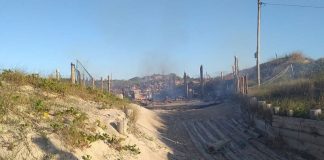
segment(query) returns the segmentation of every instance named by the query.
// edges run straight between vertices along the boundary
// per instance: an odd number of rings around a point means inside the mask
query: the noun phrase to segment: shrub
[[[71,108],[61,111],[58,112],[54,114],[55,118],[53,120],[50,125],[55,133],[57,133],[62,139],[65,144],[74,148],[82,148],[87,147],[89,146],[91,142],[88,138],[89,134],[86,133],[86,120],[88,120],[88,118],[85,113],[81,112],[80,111],[76,109],[71,107]]]
[[[33,110],[34,109],[38,112],[44,112],[49,111],[49,108],[45,105],[43,100],[37,99],[39,100],[36,100],[33,106]]]
[[[139,148],[134,144],[135,145],[126,145],[122,147],[122,149],[128,151],[132,151],[130,152],[136,155],[141,153]]]
[[[83,158],[81,159],[86,160],[91,160],[93,158],[89,155],[86,155],[81,157]]]

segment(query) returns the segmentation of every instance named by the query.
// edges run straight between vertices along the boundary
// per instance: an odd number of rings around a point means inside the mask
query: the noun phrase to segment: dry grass
[[[255,88],[251,93],[252,96],[256,96],[261,100],[265,100],[273,104],[273,106],[281,106],[281,113],[285,115],[288,110],[294,110],[294,116],[299,117],[308,118],[309,109],[319,108],[324,109],[324,79],[320,78],[314,78],[310,80],[306,79],[293,80],[272,85],[266,86],[259,88]]]
[[[21,71],[18,71],[4,70],[2,74],[0,76],[1,80],[3,80],[17,86],[30,85],[35,88],[50,92],[56,93],[62,96],[68,95],[77,96],[85,100],[89,100],[97,102],[101,102],[108,106],[112,106],[117,107],[121,109],[128,103],[126,100],[122,100],[111,94],[102,91],[97,89],[87,88],[78,85],[74,85],[68,82],[58,81],[54,79],[39,78],[39,77],[33,75],[29,75]]]
[[[104,106],[108,106],[111,108],[124,109],[125,111],[129,108],[128,102],[120,99],[110,94],[94,89],[81,87],[77,85],[73,85],[68,82],[62,82],[52,79],[41,78],[18,71],[5,70],[0,75],[0,123],[16,128],[16,132],[21,132],[21,127],[27,127],[40,134],[45,136],[49,133],[56,133],[60,138],[67,148],[72,150],[76,148],[85,148],[90,146],[90,144],[96,141],[101,140],[111,147],[119,151],[124,150],[129,151],[134,154],[139,154],[140,152],[136,145],[122,145],[123,139],[105,134],[95,134],[96,124],[91,124],[86,113],[82,112],[75,107],[68,106],[68,104],[56,104],[52,99],[41,93],[43,91],[49,93],[55,93],[63,98],[70,95],[82,98],[83,99],[98,102]],[[135,108],[131,108],[133,112],[128,118],[130,119],[130,123],[135,123],[137,118],[137,111]],[[31,86],[33,91],[22,92],[22,86]]]

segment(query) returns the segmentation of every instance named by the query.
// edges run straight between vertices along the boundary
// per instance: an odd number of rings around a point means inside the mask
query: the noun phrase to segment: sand
[[[99,121],[101,125],[107,126],[105,127],[96,127],[94,132],[102,134],[114,135],[119,138],[123,138],[122,145],[135,145],[139,148],[141,153],[137,155],[129,151],[118,151],[102,141],[101,140],[91,143],[89,147],[81,149],[69,147],[65,145],[60,136],[55,133],[46,133],[42,134],[31,128],[22,130],[19,128],[25,124],[31,124],[40,127],[48,127],[50,124],[39,124],[29,120],[37,117],[26,114],[27,119],[19,119],[15,113],[11,113],[11,119],[7,122],[21,123],[21,125],[13,125],[0,123],[0,159],[57,159],[82,159],[83,156],[89,156],[93,160],[124,160],[131,160],[135,159],[146,160],[160,160],[167,159],[167,155],[172,151],[168,147],[161,142],[158,130],[164,127],[161,121],[155,113],[136,104],[130,104],[131,108],[138,110],[138,118],[136,125],[140,134],[127,132],[123,135],[118,133],[114,124],[121,119],[127,119],[127,117],[123,110],[115,108],[107,109],[99,109],[102,104],[90,101],[86,101],[78,97],[68,96],[62,97],[49,93],[40,93],[45,95],[56,105],[68,106],[70,107],[77,108],[81,111],[87,114],[89,119],[87,123],[90,124],[94,124]],[[38,91],[29,86],[25,86],[20,89],[21,94],[29,95],[34,94]],[[24,106],[16,106],[24,112]],[[48,118],[56,118],[49,113]]]

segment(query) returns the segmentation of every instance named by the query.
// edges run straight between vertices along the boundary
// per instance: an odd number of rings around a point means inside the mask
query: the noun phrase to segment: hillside
[[[271,60],[260,65],[261,71],[260,69],[261,75],[261,84],[273,83],[293,79],[308,78],[320,73],[324,71],[324,59],[313,60],[313,59],[305,57],[302,53],[292,53],[289,55],[287,55],[283,57]],[[256,84],[255,82],[256,76],[256,71],[255,67],[245,69],[239,72],[242,74],[247,74],[249,77],[249,81],[252,86]]]
[[[313,60],[305,57],[300,54],[295,53],[288,56],[267,62],[261,65],[261,73],[262,79],[261,88],[255,87],[255,81],[251,80],[252,81],[249,94],[267,102],[272,104],[274,106],[280,106],[280,114],[285,115],[289,112],[294,112],[295,117],[309,118],[309,109],[323,109],[324,99],[324,92],[323,88],[324,84],[324,59]],[[242,71],[244,73],[250,73],[248,78],[255,78],[254,68],[250,68]]]
[[[155,159],[165,159],[170,150],[161,143],[158,136],[155,131],[163,126],[155,114],[139,106],[117,98],[114,96],[95,89],[85,88],[75,85],[51,79],[40,78],[34,75],[28,75],[21,72],[6,70],[0,76],[0,159],[82,159],[87,160],[94,159],[98,160],[103,159],[147,159],[152,156]],[[124,120],[127,130],[125,133],[119,133],[116,125]],[[149,130],[144,130],[138,126],[143,126]]]

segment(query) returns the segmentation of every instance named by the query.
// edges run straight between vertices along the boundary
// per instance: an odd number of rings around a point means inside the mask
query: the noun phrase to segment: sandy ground
[[[290,159],[297,160],[301,158],[287,152],[278,152],[266,146],[265,142],[257,131],[245,124],[240,115],[240,107],[234,103],[227,102],[217,105],[204,105],[204,103],[196,102],[191,104],[174,104],[166,110],[160,109],[150,110],[134,104],[130,104],[132,108],[138,111],[138,115],[136,124],[137,128],[136,132],[129,132],[123,135],[118,133],[115,126],[116,122],[126,118],[126,114],[121,109],[99,109],[101,104],[89,101],[85,101],[80,98],[71,96],[62,98],[52,94],[45,93],[55,102],[56,106],[65,106],[74,107],[79,109],[87,114],[89,119],[89,124],[94,124],[98,121],[106,126],[104,128],[97,126],[95,132],[100,134],[105,133],[109,135],[114,135],[120,138],[124,138],[123,145],[131,145],[135,144],[140,150],[141,154],[135,155],[128,151],[118,151],[112,148],[101,140],[91,143],[90,147],[82,149],[68,149],[57,134],[53,133],[46,133],[46,136],[42,135],[33,128],[21,129],[27,121],[21,120],[16,126],[8,124],[0,124],[0,159],[73,159],[82,159],[82,156],[89,155],[92,160],[158,160],[175,159],[179,160],[192,159],[225,159],[232,160],[244,159],[249,160],[272,159],[279,160]],[[34,90],[28,86],[21,89],[23,94],[33,94]],[[199,108],[186,107],[186,105],[200,105],[205,107]],[[40,128],[47,128],[46,124],[32,124]],[[17,124],[14,114],[13,113],[10,122]],[[29,119],[34,119],[29,115],[22,115]],[[19,108],[23,110],[23,107],[16,107]],[[179,109],[175,106],[179,105]]]
[[[240,116],[240,108],[237,104],[229,102],[225,102],[222,104],[199,109],[181,110],[154,110],[155,113],[158,114],[165,126],[164,128],[160,129],[161,140],[172,149],[173,153],[168,154],[168,159],[207,159],[248,160],[258,160],[262,159],[269,160],[284,160],[289,159],[293,160],[302,159],[294,154],[286,151],[279,151],[267,146],[267,141],[257,131],[246,124]]]
[[[129,133],[128,131],[126,135],[120,135],[113,126],[108,124],[112,124],[121,119],[124,119],[126,116],[124,112],[120,110],[114,109],[110,109],[98,110],[95,103],[86,105],[88,103],[78,100],[83,107],[81,107],[84,112],[88,113],[91,122],[99,119],[99,120],[107,125],[108,127],[105,131],[103,130],[99,131],[102,133],[106,133],[116,135],[120,137],[125,138],[124,144],[128,144],[132,145],[135,144],[139,148],[141,153],[139,155],[135,155],[125,152],[118,152],[114,150],[109,147],[104,143],[102,141],[98,141],[92,144],[90,148],[87,148],[83,150],[76,150],[73,154],[80,160],[82,155],[90,155],[92,159],[99,160],[123,160],[121,159],[128,160],[136,159],[145,160],[162,160],[167,159],[167,155],[172,152],[170,148],[163,144],[163,142],[159,140],[159,135],[157,129],[164,127],[157,115],[153,112],[140,106],[135,104],[131,104],[132,107],[138,111],[138,118],[136,124],[138,129],[137,134]]]
[[[35,122],[30,122],[12,114],[11,119],[14,120],[7,121],[19,125],[12,125],[9,123],[0,123],[0,160],[14,159],[15,160],[29,159],[33,160],[44,159],[56,159],[63,160],[67,159],[72,160],[79,159],[83,159],[82,156],[90,156],[92,160],[134,160],[138,159],[143,160],[162,160],[167,159],[167,155],[174,152],[160,140],[158,129],[163,129],[164,125],[155,113],[149,110],[134,104],[129,104],[134,110],[138,110],[138,119],[136,123],[138,130],[135,132],[129,132],[129,130],[123,135],[117,132],[115,124],[116,122],[126,118],[127,121],[126,115],[123,110],[117,109],[99,109],[102,104],[90,101],[85,101],[82,99],[77,97],[69,96],[63,98],[47,93],[51,97],[51,101],[57,106],[67,106],[77,108],[87,114],[88,119],[87,124],[95,124],[98,122],[106,127],[96,127],[94,133],[106,133],[111,136],[114,135],[119,138],[123,138],[122,145],[136,145],[139,149],[141,153],[137,155],[129,151],[118,151],[114,149],[107,144],[100,140],[91,143],[90,146],[82,149],[71,148],[67,147],[57,134],[52,132],[41,134],[34,128],[26,127],[23,131],[21,128],[26,123],[36,123],[34,125],[40,128],[48,128],[48,124],[39,124]],[[34,89],[28,86],[21,89],[23,94],[34,94]],[[26,113],[25,117],[31,116]],[[22,105],[21,110],[25,109]]]

